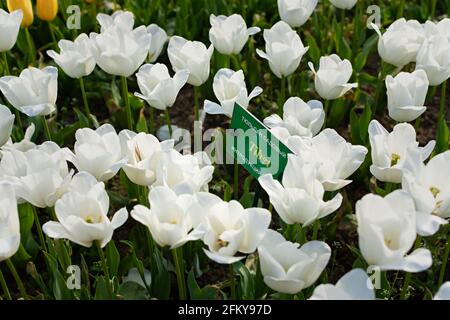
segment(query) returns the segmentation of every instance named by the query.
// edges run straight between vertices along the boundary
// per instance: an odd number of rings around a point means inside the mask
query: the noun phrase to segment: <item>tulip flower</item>
[[[335,54],[331,54],[333,55],[321,57],[320,60],[319,70],[316,72],[312,63],[308,64],[315,77],[315,88],[318,94],[324,99],[329,100],[333,100],[341,97],[350,90],[357,87],[358,83],[348,83],[349,80],[353,72],[351,63],[348,59],[341,60],[341,58]]]
[[[67,163],[69,150],[65,148],[61,149],[59,146],[52,142],[44,142],[43,144],[24,152],[14,149],[4,154],[2,160],[2,171],[6,170],[7,179],[15,185],[16,189],[16,196],[37,207],[41,208],[52,207],[55,203],[67,190],[73,175],[73,170],[69,171]]]
[[[56,0],[37,0],[36,3],[36,11],[37,15],[41,20],[50,22],[54,20],[57,15],[58,11],[58,1]]]
[[[189,77],[187,82],[194,86],[200,86],[208,80],[210,72],[210,60],[212,56],[214,48],[211,44],[208,49],[203,43],[196,41],[189,41],[181,37],[175,36],[169,40],[168,53],[173,70],[176,72],[187,69],[190,72]]]
[[[120,11],[116,11],[111,15],[109,15],[102,13],[97,14],[96,18],[101,27],[100,32],[102,33],[106,31],[110,27],[116,26],[123,30],[123,32],[130,32],[133,30],[134,22],[134,16],[132,12],[118,10]]]
[[[149,61],[150,63],[154,63],[158,58],[159,57],[168,38],[166,32],[156,24],[151,24],[151,25],[147,27],[147,32],[152,36],[151,39],[151,43],[149,51]]]
[[[7,143],[10,138],[12,131],[15,117],[11,112],[6,106],[0,104],[0,147],[1,147]]]
[[[330,0],[331,4],[337,8],[345,10],[349,10],[353,8],[357,2],[357,0]]]
[[[290,135],[311,137],[316,135],[320,132],[325,120],[325,114],[322,103],[316,100],[312,100],[306,103],[301,99],[297,97],[291,97],[285,102],[283,109],[283,118],[275,114],[264,119],[264,124],[270,128],[282,127],[287,129]]]
[[[278,0],[278,8],[281,19],[282,20],[290,25],[293,29],[301,26],[309,19],[317,5],[318,0],[300,0],[296,1],[286,0]]]
[[[217,99],[219,100],[220,105],[205,99],[204,108],[206,113],[213,114],[224,114],[231,118],[233,113],[235,103],[246,109],[248,106],[251,99],[262,93],[262,89],[259,87],[255,87],[250,94],[248,94],[243,71],[241,70],[236,72],[230,69],[225,69],[225,68],[218,71],[214,78],[213,85],[213,90]]]
[[[163,153],[156,170],[156,180],[153,186],[168,186],[177,192],[188,189],[194,192],[203,191],[208,191],[208,184],[212,179],[214,168],[209,162],[205,164],[202,160],[203,152],[192,155],[187,154],[183,155],[174,149],[170,149]]]
[[[222,16],[224,15],[216,16],[211,13],[210,20],[211,28],[209,32],[209,38],[215,49],[222,54],[227,55],[239,54],[247,42],[250,36],[254,35],[260,31],[260,28],[256,27],[248,28],[242,16],[238,14],[234,14],[230,16]]]
[[[422,26],[417,20],[408,20],[401,18],[391,24],[383,35],[376,24],[370,24],[379,35],[378,48],[378,52],[383,61],[398,67],[402,67],[408,64],[408,63],[416,61],[417,55],[425,39],[424,31]]]
[[[7,0],[7,7],[9,12],[12,13],[17,10],[21,10],[23,15],[23,17],[21,21],[21,27],[26,28],[32,24],[34,19],[33,10],[31,0]]]
[[[433,235],[439,230],[440,226],[448,223],[446,219],[450,219],[450,187],[446,181],[447,174],[450,174],[450,151],[439,154],[431,159],[426,165],[424,165],[419,150],[409,150],[408,154],[408,158],[404,166],[404,173],[402,181],[402,188],[410,194],[414,201],[416,208],[416,219],[417,233],[422,236],[429,236]]]
[[[397,124],[390,133],[376,120],[372,120],[369,125],[369,136],[371,147],[372,164],[370,167],[370,171],[379,181],[397,183],[401,183],[403,174],[403,168],[408,156],[408,149],[415,149],[420,153],[422,162],[426,160],[431,154],[435,146],[435,141],[430,141],[423,149],[416,140],[416,133],[412,125],[405,123]]]
[[[176,72],[173,78],[170,75],[167,67],[163,64],[157,64],[154,65],[150,64],[146,64],[141,67],[136,75],[138,84],[141,93],[135,93],[136,96],[148,102],[149,105],[159,110],[165,110],[173,105],[181,88],[186,84],[189,76],[189,71],[186,69]]]
[[[123,169],[129,179],[135,184],[143,186],[150,186],[156,181],[156,170],[162,156],[161,153],[173,148],[174,142],[175,141],[171,140],[160,143],[156,137],[150,134],[132,132],[128,130],[122,130],[119,134],[122,152],[122,157],[127,159],[127,163],[123,167]]]
[[[189,241],[194,241],[200,239],[203,234],[193,229],[192,219],[187,211],[192,201],[192,195],[188,194],[183,194],[179,195],[167,187],[154,187],[150,192],[149,197],[150,209],[140,205],[135,206],[131,213],[133,218],[148,228],[155,242],[162,247],[169,246],[171,250],[180,247]]]
[[[414,244],[417,236],[416,229],[416,216],[414,202],[407,192],[400,190],[396,190],[383,198],[380,196],[372,194],[368,194],[356,203],[356,215],[358,226],[359,245],[361,253],[369,265],[377,266],[382,270],[400,270],[408,272],[421,272],[432,266],[432,258],[429,250],[422,248],[416,249],[408,255]]]
[[[13,149],[16,150],[24,152],[32,149],[36,147],[36,146],[31,140],[35,132],[35,126],[32,122],[28,128],[27,128],[25,132],[24,137],[21,141],[14,143],[12,142],[11,137],[0,149],[0,159],[2,155],[2,154],[7,152]],[[1,170],[0,168],[0,172],[1,174]]]
[[[412,73],[402,72],[398,74],[395,78],[389,75],[386,80],[389,116],[398,122],[409,122],[414,120],[426,111],[426,107],[424,106],[427,94],[429,83],[426,72],[420,69]]]
[[[19,217],[17,203],[13,186],[5,182],[0,182],[0,244],[1,242],[0,251],[0,261],[6,260],[13,256],[18,251],[20,243],[20,232]]]
[[[2,9],[0,9],[0,28],[2,32],[0,35],[0,52],[4,52],[8,51],[12,49],[16,42],[20,27],[21,22],[23,18],[23,13],[21,9],[8,13]]]
[[[296,294],[316,282],[328,263],[331,255],[331,249],[325,242],[319,241],[311,241],[301,246],[297,243],[287,242],[282,235],[272,230],[268,230],[265,235],[258,248],[258,252],[262,274],[266,285],[277,292],[289,294]]]
[[[360,269],[353,269],[338,280],[337,285],[326,284],[322,284],[316,287],[313,294],[309,300],[375,300],[375,293],[370,279],[364,270]]]
[[[310,163],[314,165],[316,169],[316,177],[322,184],[326,191],[336,191],[344,187],[353,181],[347,180],[362,164],[368,151],[364,146],[354,145],[350,144],[333,129],[327,129],[311,139],[307,139],[293,138],[288,141],[288,147],[302,158],[305,163]]]
[[[44,233],[51,238],[58,239],[67,239],[75,243],[85,247],[91,247],[94,241],[99,241],[101,248],[105,247],[111,240],[114,230],[120,227],[126,222],[128,215],[126,208],[123,208],[116,212],[111,221],[108,216],[109,206],[109,198],[102,182],[98,182],[94,177],[85,172],[81,172],[74,176],[71,190],[65,194],[56,202],[55,211],[58,221],[51,221],[44,224],[43,229]]]
[[[11,76],[7,76],[0,78],[0,89],[7,99],[16,109],[30,117],[39,116],[45,116],[50,114],[56,110],[57,88],[57,84],[58,70],[53,67],[47,67],[40,69],[29,67],[21,72],[20,77]]]
[[[91,41],[87,35],[83,33],[78,36],[74,41],[64,40],[59,41],[58,45],[60,49],[60,55],[53,50],[46,51],[47,53],[55,62],[69,77],[77,79],[90,75],[94,69],[96,64],[91,49]]]
[[[205,254],[212,260],[221,264],[232,264],[244,258],[244,256],[234,256],[239,252],[246,254],[250,254],[256,250],[269,226],[271,219],[271,215],[268,210],[261,208],[252,208],[244,209],[239,202],[234,200],[230,202],[222,201],[210,206],[205,216],[206,222],[199,228],[204,228],[205,232],[203,238],[203,242],[207,245],[208,249],[204,249]]]
[[[120,140],[114,128],[109,124],[105,124],[95,130],[88,128],[78,129],[75,134],[76,140],[74,147],[74,153],[71,153],[69,159],[79,171],[85,171],[96,177],[97,180],[105,182],[114,177],[117,173],[127,162],[126,158],[123,158],[121,148]]]
[[[441,35],[445,36],[450,43],[450,18],[444,18],[436,24],[436,26]]]
[[[264,38],[266,45],[266,52],[257,49],[257,54],[262,58],[268,60],[270,68],[275,75],[280,79],[288,76],[295,72],[299,65],[302,57],[308,51],[309,47],[305,48],[297,32],[291,29],[291,28],[287,23],[280,21],[274,25],[271,29],[264,30]]]
[[[306,163],[302,157],[292,154],[288,154],[288,162],[282,177],[282,184],[270,174],[261,175],[258,180],[262,188],[268,193],[270,201],[281,218],[285,223],[290,224],[299,223],[305,226],[312,224],[313,222],[326,216],[337,210],[340,206],[342,202],[342,195],[338,194],[329,201],[323,201],[325,191],[321,183],[317,178],[317,171],[315,163]],[[302,211],[297,209],[302,207]]]
[[[433,300],[450,300],[450,281],[446,282],[440,287],[440,288],[434,297]]]
[[[420,69],[425,71],[430,85],[435,86],[440,85],[450,77],[450,40],[448,40],[446,35],[441,34],[434,23],[428,21],[425,25],[425,31],[427,36],[417,56],[416,70]]]

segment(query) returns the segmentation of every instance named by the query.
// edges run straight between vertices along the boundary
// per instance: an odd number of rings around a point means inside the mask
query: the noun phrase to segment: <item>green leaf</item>
[[[124,283],[119,287],[118,294],[120,296],[125,300],[146,300],[148,296],[147,291],[147,290],[140,285],[134,282],[129,281]]]
[[[58,300],[68,300],[73,299],[73,292],[68,289],[65,279],[58,269],[58,263],[56,259],[51,255],[44,252],[45,257],[47,262],[52,279],[52,285],[54,297]]]
[[[437,133],[436,145],[434,153],[437,154],[447,151],[449,148],[449,130],[448,126],[444,117],[441,117],[438,124]]]
[[[319,62],[320,58],[320,50],[318,45],[314,37],[312,37],[312,35],[308,33],[307,35],[306,33],[306,41],[309,47],[308,52],[308,54],[313,63],[316,64]]]
[[[239,275],[240,279],[239,283],[241,292],[241,298],[244,300],[251,300],[255,298],[255,287],[254,274],[248,269],[246,265],[241,262],[236,262],[238,263],[233,264],[233,268],[237,273]]]
[[[117,277],[118,275],[118,271],[120,263],[120,256],[118,251],[115,245],[114,240],[111,240],[106,247],[106,255],[107,261],[109,268],[111,277]]]
[[[148,129],[147,122],[144,111],[144,109],[143,107],[140,111],[138,121],[136,125],[136,130],[138,133],[141,132],[148,133]]]
[[[94,300],[110,300],[110,296],[108,287],[108,283],[106,279],[102,276],[98,276],[96,279],[96,287]]]
[[[191,270],[188,275],[187,283],[191,299],[194,300],[213,300],[217,299],[216,290],[210,286],[207,286],[202,289],[199,287],[196,281],[195,276],[193,271]]]

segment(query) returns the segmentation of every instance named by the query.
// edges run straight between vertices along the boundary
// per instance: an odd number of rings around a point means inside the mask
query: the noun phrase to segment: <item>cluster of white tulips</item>
[[[97,14],[101,33],[81,34],[73,41],[63,40],[58,42],[59,52],[51,50],[46,53],[66,75],[79,80],[85,98],[83,78],[90,75],[97,66],[106,73],[121,78],[128,128],[118,131],[109,123],[93,128],[81,128],[76,131],[73,149],[58,146],[51,138],[45,117],[57,113],[58,67],[25,68],[18,76],[6,75],[0,79],[0,89],[11,108],[0,104],[0,261],[9,260],[19,249],[21,239],[18,204],[29,203],[35,208],[49,208],[53,213],[51,220],[42,225],[42,233],[51,239],[66,239],[79,246],[104,248],[111,240],[115,230],[126,224],[129,216],[147,228],[156,244],[173,250],[181,298],[186,298],[184,270],[180,270],[181,247],[192,241],[202,241],[205,255],[215,263],[231,265],[252,254],[257,255],[265,285],[278,293],[295,295],[316,284],[309,299],[375,299],[375,290],[365,270],[357,268],[349,271],[335,284],[316,283],[331,260],[332,250],[326,242],[316,240],[321,220],[339,210],[343,202],[343,189],[352,183],[352,176],[371,155],[370,174],[387,187],[384,196],[367,194],[354,205],[359,248],[366,264],[387,271],[422,272],[431,267],[433,260],[430,250],[422,246],[421,238],[435,235],[450,218],[450,151],[434,155],[435,140],[419,147],[414,126],[408,124],[426,112],[425,102],[429,86],[441,85],[450,77],[450,19],[422,24],[413,20],[398,19],[382,34],[377,26],[373,26],[379,35],[378,52],[383,61],[396,67],[396,75],[385,75],[389,116],[399,123],[389,132],[376,119],[370,122],[368,132],[371,148],[351,144],[334,129],[324,128],[327,114],[326,101],[339,99],[359,85],[350,81],[353,71],[351,62],[336,55],[322,56],[318,66],[308,62],[316,94],[326,102],[317,100],[305,101],[298,97],[281,98],[277,114],[271,115],[262,121],[292,151],[281,179],[265,174],[258,178],[258,183],[269,196],[270,210],[258,207],[245,208],[238,200],[225,201],[209,191],[215,168],[206,153],[184,154],[176,150],[174,139],[161,141],[154,135],[135,131],[128,96],[127,78],[135,75],[139,89],[135,96],[166,115],[168,129],[173,133],[167,109],[173,106],[181,89],[188,83],[196,90],[210,79],[210,66],[214,50],[235,60],[251,37],[261,31],[256,27],[248,27],[241,15],[210,16],[209,46],[177,36],[170,37],[157,25],[135,27],[133,13],[119,10],[111,15]],[[285,95],[286,78],[297,72],[308,49],[295,29],[307,21],[317,5],[318,0],[277,0],[281,20],[263,32],[265,51],[257,49],[256,53],[282,83],[281,94]],[[236,103],[247,109],[251,100],[263,93],[261,88],[247,89],[244,71],[222,68],[213,76],[213,89],[217,102],[204,100],[203,110],[196,104],[196,121],[209,114],[221,114],[231,118]],[[122,171],[139,190],[138,205],[111,213],[108,185]],[[49,140],[37,145],[31,140],[36,128],[31,124],[22,141],[12,141],[11,136],[15,120],[20,114],[12,115],[12,108],[30,117],[41,117]],[[8,13],[0,9],[0,52],[10,51],[15,44],[22,17],[21,10]],[[301,233],[308,227],[314,228],[313,240],[301,243],[291,242],[285,234],[269,228],[279,218],[272,214],[272,205],[284,226]],[[329,0],[337,8],[351,10],[357,1]],[[450,283],[444,283],[434,299],[450,299]],[[166,43],[171,69],[158,61]],[[415,62],[415,71],[408,73],[402,69]],[[84,99],[87,116],[91,116],[88,101]]]

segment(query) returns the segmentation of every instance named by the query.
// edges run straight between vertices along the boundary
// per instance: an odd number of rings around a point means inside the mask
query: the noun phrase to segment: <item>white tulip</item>
[[[22,71],[19,77],[11,76],[7,76],[0,78],[0,89],[3,93],[8,101],[17,109],[21,112],[31,117],[38,116],[45,116],[50,114],[56,110],[57,91],[58,87],[57,82],[58,72],[57,68],[48,66],[41,70],[33,67],[30,67]]]
[[[156,171],[156,180],[153,186],[167,186],[173,189],[177,192],[188,189],[194,192],[201,191],[208,191],[208,184],[212,179],[214,168],[210,163],[204,163],[201,159],[202,152],[194,155],[184,155],[173,149],[171,149],[166,152],[162,153],[162,157],[158,164]]]
[[[450,43],[450,18],[444,18],[436,24],[437,28],[441,35],[445,36]]]
[[[358,224],[359,246],[362,254],[369,265],[377,266],[382,270],[400,270],[408,272],[420,272],[429,268],[432,264],[432,258],[429,250],[422,248],[417,249],[407,255],[414,245],[417,236],[416,231],[416,216],[414,202],[407,192],[401,190],[397,190],[387,195],[384,199],[380,196],[372,194],[368,194],[356,203],[356,216]]]
[[[116,212],[111,221],[108,216],[109,206],[109,198],[103,183],[98,181],[92,176],[85,172],[81,172],[74,176],[72,184],[72,189],[61,197],[56,203],[55,210],[58,222],[54,221],[48,222],[43,225],[43,230],[50,238],[59,239],[67,239],[75,243],[85,247],[91,247],[94,241],[99,241],[101,248],[105,247],[111,240],[114,230],[120,227],[126,222],[128,215],[126,208],[123,208]]]
[[[345,10],[349,10],[353,8],[357,2],[357,0],[330,0],[333,6],[337,7],[337,8]]]
[[[23,13],[22,10],[16,10],[11,13],[9,13],[2,9],[0,9],[0,29],[3,31],[0,35],[0,52],[5,52],[11,50],[14,46],[17,40],[17,38],[20,28],[23,17]]]
[[[1,165],[3,173],[16,187],[16,196],[40,208],[52,207],[59,198],[66,192],[72,178],[73,171],[69,171],[67,163],[69,150],[65,148],[61,149],[59,146],[52,142],[44,142],[43,144],[25,152],[13,149],[9,152],[4,153],[1,161]]]
[[[173,78],[171,77],[167,68],[164,64],[158,64],[153,65],[151,64],[146,64],[141,67],[136,75],[139,88],[142,93],[135,93],[136,96],[148,102],[149,105],[159,110],[164,110],[172,106],[175,102],[178,94],[181,89],[186,83],[189,77],[189,73],[188,69],[177,71]]]
[[[319,70],[316,72],[312,63],[308,64],[315,77],[315,88],[318,94],[324,99],[329,100],[333,100],[341,97],[350,90],[357,87],[358,83],[348,83],[348,82],[352,75],[353,71],[352,66],[350,61],[346,59],[342,60],[339,56],[333,54],[329,56],[324,56],[320,58]]]
[[[325,202],[323,199],[325,191],[321,183],[317,178],[317,171],[315,163],[307,163],[299,156],[288,154],[288,162],[282,177],[282,184],[270,174],[261,175],[258,180],[261,186],[268,194],[271,202],[283,221],[288,224],[300,223],[304,226],[308,226],[315,221],[328,215],[337,210],[340,206],[342,202],[342,194],[337,194],[332,200]]]
[[[326,191],[336,191],[344,187],[353,181],[347,180],[362,164],[368,151],[364,146],[353,145],[340,136],[334,129],[327,128],[313,138],[307,139],[298,137],[289,139],[288,143],[288,147],[302,158],[306,163],[310,163],[314,165],[316,169],[316,177],[322,184]]]
[[[122,157],[127,159],[127,163],[123,167],[123,169],[129,179],[135,184],[143,186],[150,186],[156,181],[156,170],[163,153],[164,152],[174,147],[174,141],[170,140],[160,143],[156,137],[150,134],[140,133],[138,134],[128,130],[122,130],[119,134],[122,152]]]
[[[77,79],[90,75],[93,71],[96,65],[95,60],[92,54],[91,45],[91,41],[87,35],[83,33],[78,36],[73,42],[65,39],[59,41],[58,44],[60,50],[59,54],[52,50],[47,51],[47,53],[55,62],[69,77]]]
[[[388,104],[389,116],[398,122],[409,122],[414,120],[424,113],[427,109],[424,105],[427,94],[429,83],[426,72],[419,69],[412,73],[400,72],[395,78],[390,75],[386,77],[386,81]]]
[[[274,25],[269,29],[264,30],[264,36],[266,52],[257,49],[257,54],[262,58],[268,60],[270,68],[275,75],[279,78],[282,78],[291,75],[297,69],[304,54],[308,51],[309,47],[305,48],[299,36],[287,23],[280,21]]]
[[[446,282],[440,287],[440,288],[434,297],[433,300],[450,300],[450,281]]]
[[[9,151],[13,149],[24,152],[32,149],[36,147],[36,146],[31,140],[34,134],[35,130],[35,126],[32,122],[29,127],[26,129],[23,140],[19,142],[13,143],[11,139],[11,138],[7,141],[8,142],[2,146],[4,147],[0,147],[0,157],[1,159],[3,153]]]
[[[10,138],[14,124],[14,121],[15,117],[11,112],[6,106],[0,104],[0,147],[1,147],[7,143]]]
[[[262,93],[262,89],[259,87],[255,87],[249,95],[248,93],[243,72],[242,70],[236,71],[224,68],[218,71],[214,78],[213,85],[213,89],[216,97],[219,101],[220,105],[205,99],[204,108],[205,112],[211,114],[224,114],[231,118],[233,113],[235,103],[239,104],[242,108],[247,108],[250,100]]]
[[[398,67],[402,67],[408,64],[408,63],[416,61],[417,55],[425,39],[424,31],[422,26],[417,20],[406,20],[404,17],[391,24],[384,34],[381,33],[377,25],[371,23],[371,25],[379,35],[378,48],[378,52],[383,61]]]
[[[212,260],[221,264],[231,264],[244,258],[244,256],[235,256],[238,252],[246,254],[250,254],[256,250],[269,226],[271,219],[271,215],[268,210],[261,208],[252,208],[244,209],[240,203],[234,200],[230,202],[221,201],[208,207],[208,211],[205,217],[206,221],[203,226],[205,233],[203,237],[203,242],[207,245],[208,249],[204,249],[207,256]]]
[[[312,100],[307,103],[297,97],[290,97],[285,103],[283,109],[283,118],[275,114],[264,119],[264,124],[270,128],[281,127],[285,128],[289,131],[290,135],[303,136],[312,137],[319,133],[324,123],[325,118],[325,114],[322,103],[316,100]]]
[[[424,166],[419,150],[409,150],[407,161],[404,166],[404,172],[402,182],[402,188],[410,194],[414,201],[416,208],[416,213],[417,233],[422,236],[430,236],[436,233],[439,229],[441,225],[449,223],[445,219],[450,219],[450,187],[447,181],[448,174],[450,174],[450,151],[440,154],[434,157]]]
[[[423,149],[416,140],[416,133],[414,127],[406,123],[397,124],[390,133],[376,120],[372,120],[369,125],[369,136],[371,147],[372,164],[370,167],[370,171],[379,181],[397,183],[402,183],[403,168],[408,156],[408,148],[416,149],[421,155],[421,162],[425,161],[431,154],[435,146],[435,141],[430,141]]]
[[[208,80],[210,72],[210,62],[214,49],[212,44],[207,48],[203,43],[196,41],[189,41],[179,36],[175,36],[170,39],[168,47],[168,54],[173,70],[176,72],[187,69],[190,72],[189,77],[187,82],[194,86],[200,86]]]
[[[322,284],[316,287],[313,294],[309,300],[375,300],[375,293],[370,279],[365,271],[361,269],[353,269],[338,280],[337,285],[327,284]]]
[[[75,134],[76,140],[74,147],[74,151],[69,159],[79,171],[85,171],[96,177],[100,181],[107,181],[114,177],[117,173],[128,161],[122,157],[120,140],[114,128],[109,124],[105,124],[95,130],[88,128],[78,129]]]
[[[153,63],[157,60],[161,53],[168,38],[167,34],[164,29],[160,28],[159,26],[155,24],[151,24],[151,25],[147,27],[147,31],[151,36],[151,43],[149,51],[149,63]]]
[[[148,55],[151,42],[151,35],[147,33],[146,27],[142,26],[130,31],[126,28],[123,28],[119,25],[112,25],[99,34],[95,33],[90,33],[90,38],[92,42],[92,52],[96,62],[102,70],[109,74],[126,77],[131,76],[145,60]]]
[[[20,243],[20,232],[19,217],[16,198],[13,186],[4,182],[0,182],[0,258],[0,262],[10,258],[18,251]]]
[[[260,28],[254,27],[248,28],[242,16],[238,14],[234,14],[230,16],[222,16],[224,15],[216,16],[211,13],[210,20],[211,28],[209,32],[209,40],[214,46],[216,50],[222,54],[226,55],[239,54],[247,42],[250,36],[260,32]]]
[[[282,235],[272,230],[268,230],[264,238],[258,248],[261,270],[265,284],[275,291],[288,294],[295,294],[312,285],[319,277],[328,263],[331,255],[331,249],[325,242],[319,241],[310,241],[301,246],[297,243],[287,242]]]
[[[281,19],[282,20],[287,23],[293,28],[301,27],[309,19],[317,5],[318,0],[278,0],[278,8]]]
[[[129,32],[133,30],[134,22],[134,16],[132,12],[118,10],[120,11],[115,11],[112,15],[108,15],[103,13],[99,13],[96,18],[101,27],[101,33],[105,32],[109,28],[115,26],[119,27],[126,32]]]
[[[416,70],[421,69],[425,71],[430,85],[435,86],[439,85],[445,81],[450,77],[450,40],[448,40],[447,36],[440,33],[436,26],[433,22],[428,21],[425,25],[425,32],[427,36],[417,56]]]
[[[169,246],[171,250],[180,247],[190,241],[194,241],[200,239],[204,233],[198,232],[194,228],[191,217],[188,212],[193,199],[192,194],[183,194],[179,195],[167,187],[154,187],[150,192],[149,197],[150,209],[144,206],[140,205],[135,206],[131,214],[133,218],[148,228],[155,242],[162,247]]]

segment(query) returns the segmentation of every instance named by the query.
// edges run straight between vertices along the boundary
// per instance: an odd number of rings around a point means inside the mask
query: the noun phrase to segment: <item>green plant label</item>
[[[267,174],[272,174],[276,179],[281,178],[287,163],[288,154],[293,152],[273,135],[268,128],[251,113],[237,104],[235,104],[231,122],[231,130],[227,130],[227,135],[226,139],[227,143],[227,153],[234,157],[238,164],[241,164],[253,177],[258,178],[262,175]]]

